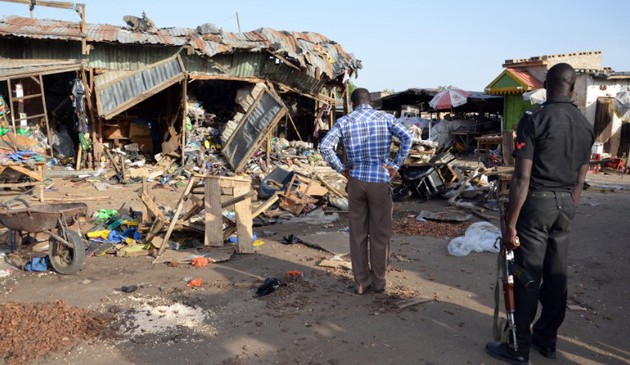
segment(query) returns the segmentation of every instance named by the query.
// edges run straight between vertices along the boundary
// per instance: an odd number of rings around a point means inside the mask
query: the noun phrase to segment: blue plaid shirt
[[[403,163],[410,151],[412,143],[412,137],[407,129],[401,123],[397,123],[392,115],[375,110],[370,106],[365,104],[359,106],[351,113],[339,119],[330,131],[325,135],[320,145],[320,152],[330,166],[340,173],[349,168],[349,175],[361,181],[381,183],[390,181],[390,177],[384,165],[388,165],[397,170]],[[348,165],[346,168],[333,149],[342,138]],[[400,141],[399,150],[393,161],[389,160],[391,140],[392,135],[398,137]]]

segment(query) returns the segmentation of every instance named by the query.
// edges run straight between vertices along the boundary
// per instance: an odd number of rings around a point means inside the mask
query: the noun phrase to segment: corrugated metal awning
[[[81,67],[81,62],[78,60],[71,60],[25,59],[0,59],[0,81],[36,75],[46,75],[79,70]]]
[[[98,114],[106,119],[110,119],[114,116],[132,107],[172,85],[184,79],[185,75],[182,61],[179,54],[165,60],[149,65],[139,70],[131,72],[125,72],[107,73],[98,76],[94,79]]]

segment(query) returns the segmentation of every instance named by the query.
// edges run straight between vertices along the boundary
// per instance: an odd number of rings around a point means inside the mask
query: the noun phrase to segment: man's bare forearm
[[[586,164],[580,167],[576,181],[575,187],[572,193],[572,197],[575,205],[577,206],[579,203],[581,197],[581,193],[583,189],[586,175],[589,166],[590,165]]]
[[[524,204],[528,194],[530,179],[532,165],[532,161],[520,158],[517,158],[515,166],[515,170],[511,181],[510,188],[509,203],[506,220],[507,227],[515,229],[521,209]]]

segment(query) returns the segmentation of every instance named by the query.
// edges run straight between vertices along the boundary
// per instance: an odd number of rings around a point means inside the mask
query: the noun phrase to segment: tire
[[[410,189],[405,186],[400,185],[394,188],[392,192],[392,200],[395,202],[400,202],[408,200],[413,194],[413,193]]]
[[[85,248],[82,240],[80,236],[76,231],[67,230],[68,238],[74,245],[74,249],[69,247],[65,244],[56,240],[55,238],[50,237],[49,253],[51,265],[56,272],[63,275],[69,275],[74,274],[79,271],[85,259]]]

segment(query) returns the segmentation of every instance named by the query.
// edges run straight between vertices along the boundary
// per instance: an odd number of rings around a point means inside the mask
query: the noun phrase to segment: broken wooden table
[[[204,244],[207,246],[223,246],[224,239],[223,224],[223,208],[234,205],[236,227],[232,231],[236,231],[238,242],[238,252],[245,253],[249,253],[254,251],[253,240],[253,231],[252,224],[253,220],[251,206],[251,180],[239,177],[225,177],[215,176],[195,175],[194,178],[199,178],[204,180],[205,190],[204,205],[205,215],[205,237]],[[227,195],[230,199],[223,204],[221,200],[222,195]]]
[[[147,192],[145,183],[141,196],[144,203],[144,215],[148,217],[144,224],[153,219],[153,224],[146,238],[159,241],[157,242],[150,241],[159,245],[158,256],[162,254],[167,247],[171,235],[176,227],[194,228],[186,220],[197,214],[204,212],[204,227],[203,231],[205,235],[204,244],[207,246],[222,247],[225,240],[233,234],[237,234],[238,242],[237,249],[239,253],[254,252],[252,222],[254,218],[264,212],[278,200],[278,196],[274,195],[253,209],[251,202],[257,193],[251,190],[251,180],[238,177],[229,177],[193,175],[179,200],[172,221],[168,219],[160,210],[158,205]],[[223,216],[223,209],[234,205],[235,215],[234,224],[223,230],[223,221],[232,222]],[[202,185],[204,189],[204,201],[192,195],[194,189]],[[185,203],[189,200],[193,201],[193,205],[180,219]],[[164,238],[155,237],[165,225],[169,225]]]

